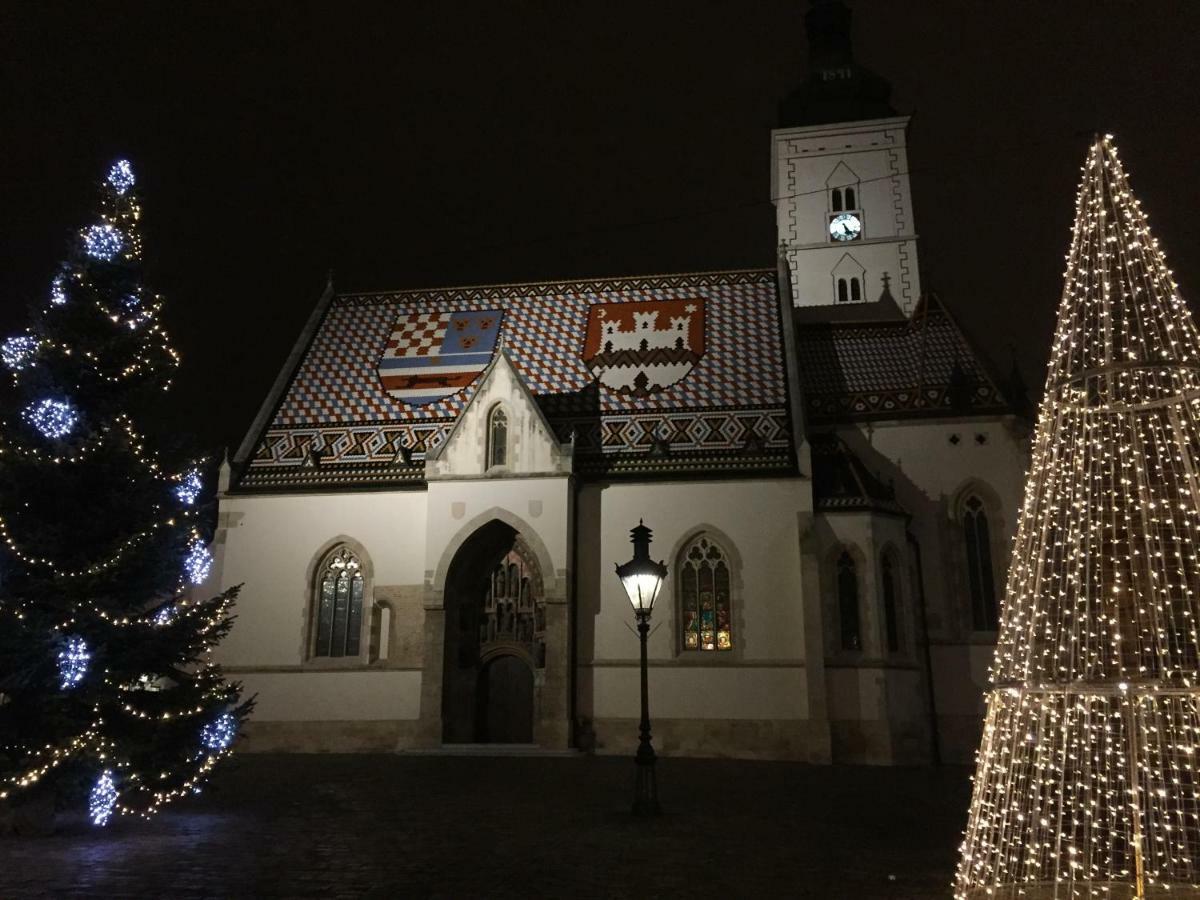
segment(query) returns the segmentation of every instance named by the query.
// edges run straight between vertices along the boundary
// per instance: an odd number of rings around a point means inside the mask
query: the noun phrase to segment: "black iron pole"
[[[651,742],[651,729],[649,715],[648,692],[648,655],[647,648],[649,628],[649,615],[639,613],[637,625],[640,640],[641,686],[641,712],[639,744],[636,755],[637,774],[633,812],[636,816],[649,816],[658,815],[661,811],[657,795],[656,772],[656,755]]]

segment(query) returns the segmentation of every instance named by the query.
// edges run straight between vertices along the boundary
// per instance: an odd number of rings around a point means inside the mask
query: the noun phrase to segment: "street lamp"
[[[634,554],[632,560],[616,567],[616,572],[632,604],[637,621],[641,654],[641,713],[639,746],[636,754],[637,774],[633,811],[635,815],[644,816],[657,815],[660,811],[658,800],[655,770],[656,756],[652,746],[648,704],[648,678],[647,645],[650,618],[655,600],[667,573],[667,567],[661,562],[654,562],[648,554],[653,532],[639,520],[639,525],[630,531]]]

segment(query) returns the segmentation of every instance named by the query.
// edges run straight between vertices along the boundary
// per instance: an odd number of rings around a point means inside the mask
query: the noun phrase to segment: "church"
[[[245,750],[474,752],[631,753],[637,742],[640,653],[633,612],[613,568],[631,557],[629,531],[643,521],[653,532],[652,554],[669,568],[650,623],[649,677],[654,743],[661,754],[881,764],[969,761],[978,745],[987,675],[1028,456],[1029,412],[1019,379],[995,374],[936,295],[922,291],[906,142],[909,119],[891,108],[889,84],[853,60],[849,11],[840,0],[814,0],[806,15],[811,72],[782,105],[771,140],[770,193],[778,219],[775,268],[704,272],[345,294],[328,284],[237,453],[222,469],[211,589],[244,584],[234,629],[216,650],[216,659],[258,699]]]

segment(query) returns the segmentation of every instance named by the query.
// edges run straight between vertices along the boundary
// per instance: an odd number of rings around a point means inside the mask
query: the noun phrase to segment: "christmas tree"
[[[1035,898],[1200,896],[1200,805],[1196,767],[1200,760],[1200,505],[1200,337],[1122,169],[1110,137],[1093,144],[1084,168],[1058,321],[1008,581],[967,830],[957,880],[958,898]]]
[[[179,360],[159,322],[162,301],[142,285],[141,214],[130,164],[119,160],[102,183],[99,221],[82,231],[26,331],[0,343],[0,359],[12,374],[12,388],[0,396],[0,808],[85,808],[97,826],[117,815],[150,815],[171,800],[197,791],[216,763],[227,754],[249,705],[240,702],[240,686],[225,681],[207,655],[228,630],[236,589],[210,599],[191,599],[190,588],[205,581],[211,561],[204,528],[203,463],[164,441],[157,448],[138,423],[159,419]]]

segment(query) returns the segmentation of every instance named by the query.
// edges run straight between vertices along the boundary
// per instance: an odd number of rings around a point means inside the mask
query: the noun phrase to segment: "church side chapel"
[[[211,586],[247,585],[236,626],[218,649],[219,661],[258,701],[246,730],[249,750],[382,751],[501,744],[551,751],[631,752],[638,739],[639,649],[631,608],[612,567],[629,556],[629,531],[644,520],[669,573],[654,608],[649,650],[654,741],[661,754],[889,764],[969,760],[977,747],[999,603],[1028,455],[1028,410],[1019,378],[997,378],[937,295],[922,291],[906,144],[909,119],[891,108],[889,85],[854,61],[848,8],[839,0],[816,0],[806,14],[810,75],[782,104],[771,142],[770,188],[777,215],[776,267],[694,273],[344,294],[328,284],[223,480]]]

